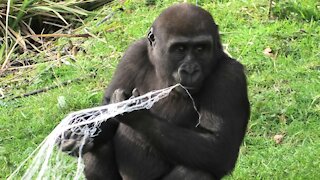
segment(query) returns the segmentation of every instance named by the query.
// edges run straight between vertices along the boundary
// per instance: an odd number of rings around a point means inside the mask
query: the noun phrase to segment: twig
[[[110,19],[114,14],[114,12],[112,12],[112,13],[106,16],[103,20],[96,24],[98,25],[95,26],[98,26]]]
[[[60,60],[52,60],[50,61],[42,62],[34,64],[22,66],[14,67],[7,68],[7,70],[11,70],[24,69],[35,67],[39,65],[50,63],[58,62]]]
[[[0,81],[0,86],[6,84],[10,83],[12,80],[24,75],[28,73],[32,70],[32,67],[35,67],[39,65],[46,64],[48,64],[50,65],[45,65],[50,68],[51,68],[53,64],[54,66],[54,63],[60,61],[58,60],[54,60],[50,61],[42,62],[30,65],[17,67],[11,67],[5,70],[11,71],[24,69],[23,73],[18,74],[12,77],[1,82]],[[39,76],[36,76],[31,79],[34,79],[38,77]],[[48,68],[44,69],[47,70],[47,69]],[[28,69],[30,70],[25,70]],[[52,63],[50,64],[49,63]]]
[[[76,78],[72,80],[65,81],[59,84],[45,87],[45,88],[33,91],[20,95],[14,97],[8,100],[13,100],[34,95],[41,93],[46,92],[52,89],[59,88],[57,87],[65,86],[74,82],[78,82],[83,80],[89,77],[93,77],[96,76],[96,73],[91,73],[91,74],[85,77],[77,78]]]
[[[29,35],[25,37],[45,37],[43,38],[50,37],[82,37],[87,38],[92,36],[89,34],[38,34],[34,35]]]
[[[0,70],[0,75],[8,68],[7,65],[7,64],[9,60],[9,58],[13,52],[15,48],[18,43],[17,40],[14,45],[12,47],[10,51],[6,56],[6,58],[3,64],[2,65],[1,69]]]
[[[5,44],[6,48],[5,46],[6,51],[5,49],[6,60],[9,59],[8,56],[8,27],[9,15],[8,17],[10,10],[10,4],[11,4],[10,0],[8,0],[7,5],[6,19],[5,32]],[[3,67],[5,64],[4,62]],[[1,71],[0,73],[1,75]]]
[[[96,40],[104,43],[107,44],[107,42],[101,38],[98,37],[92,33],[91,33],[89,29],[85,28],[84,27],[84,31],[90,35],[92,37],[96,39]]]
[[[269,0],[269,5],[268,18],[271,19],[272,7],[272,0]]]

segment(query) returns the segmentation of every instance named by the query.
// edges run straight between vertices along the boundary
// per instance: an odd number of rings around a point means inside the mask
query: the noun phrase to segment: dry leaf
[[[264,49],[263,54],[269,57],[274,57],[274,55],[272,49],[270,47],[266,47],[268,48]]]
[[[284,135],[280,134],[276,135],[273,137],[273,138],[276,143],[276,144],[280,144],[282,141],[284,137]]]

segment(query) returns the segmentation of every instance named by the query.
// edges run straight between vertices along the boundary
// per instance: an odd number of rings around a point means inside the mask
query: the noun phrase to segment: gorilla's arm
[[[212,75],[208,80],[201,94],[202,98],[200,101],[201,125],[195,130],[181,127],[160,119],[154,116],[147,111],[142,111],[134,113],[130,113],[119,117],[119,120],[144,135],[152,145],[166,158],[176,164],[207,171],[212,173],[217,177],[221,177],[229,172],[234,168],[240,145],[243,139],[249,114],[249,105],[246,92],[246,81],[240,64],[236,64],[226,68],[221,67],[218,72]],[[174,109],[178,107],[171,107]]]
[[[142,81],[142,76],[137,70],[139,66],[140,72],[145,72],[148,65],[144,62],[147,62],[146,57],[142,57],[142,54],[147,54],[146,39],[144,38],[131,45],[125,53],[119,64],[109,85],[104,94],[103,101],[102,105],[107,105],[107,104],[119,102],[120,100],[112,99],[112,96],[117,89],[122,89],[125,96],[128,96],[121,100],[123,100],[129,98],[131,95],[132,91],[136,86],[136,81]],[[100,133],[94,139],[94,145],[98,146],[105,143],[111,139],[116,131],[118,127],[119,122],[115,119],[111,118],[101,124],[100,129]]]
[[[133,89],[135,88],[137,83],[143,81],[145,73],[141,74],[140,72],[148,72],[147,68],[150,68],[148,64],[148,57],[143,55],[147,54],[147,41],[144,37],[131,45],[125,53],[123,57],[117,67],[113,77],[104,94],[103,101],[102,105],[118,102],[119,100],[112,99],[114,92],[118,89],[124,90],[123,95],[128,96],[122,100],[124,100],[130,97]],[[112,118],[107,121],[102,123],[100,127],[101,131],[94,139],[94,144],[98,146],[105,143],[107,141],[112,138],[118,127],[119,122],[115,119]]]

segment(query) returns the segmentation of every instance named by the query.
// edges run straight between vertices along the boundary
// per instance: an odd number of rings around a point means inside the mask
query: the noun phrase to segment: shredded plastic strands
[[[81,156],[83,147],[89,137],[94,137],[98,135],[100,124],[108,119],[127,112],[144,109],[149,109],[158,101],[168,96],[171,91],[178,86],[180,86],[185,89],[193,102],[194,107],[199,115],[199,121],[198,126],[200,123],[200,115],[195,106],[193,99],[187,90],[180,84],[175,85],[164,89],[152,91],[146,94],[137,97],[133,97],[121,102],[92,108],[86,109],[71,113],[58,124],[55,128],[42,142],[29,156],[26,160],[24,160],[16,170],[10,175],[8,179],[15,179],[22,176],[22,178],[27,180],[32,179],[84,179],[83,172],[84,167]],[[56,145],[56,143],[64,134],[67,130],[71,130],[74,133],[78,134],[82,136],[82,145],[79,149],[79,158],[77,159],[69,156],[65,153],[61,152]]]

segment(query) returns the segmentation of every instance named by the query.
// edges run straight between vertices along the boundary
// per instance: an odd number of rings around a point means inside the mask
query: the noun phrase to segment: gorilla
[[[140,110],[120,115],[103,123],[100,128],[101,132],[88,143],[86,144],[83,156],[85,165],[85,175],[87,179],[136,180],[206,180],[219,179],[228,174],[234,169],[240,146],[244,137],[250,113],[250,107],[247,94],[247,84],[243,66],[223,52],[217,27],[210,13],[199,7],[186,3],[182,3],[170,7],[162,12],[152,25],[146,37],[135,42],[128,48],[119,64],[111,82],[105,92],[103,104],[113,103],[154,90],[165,88],[180,83],[183,87],[176,87],[167,97],[159,101],[150,110]],[[63,151],[70,151],[78,148],[81,143],[81,136],[68,136],[66,141],[59,145]]]

